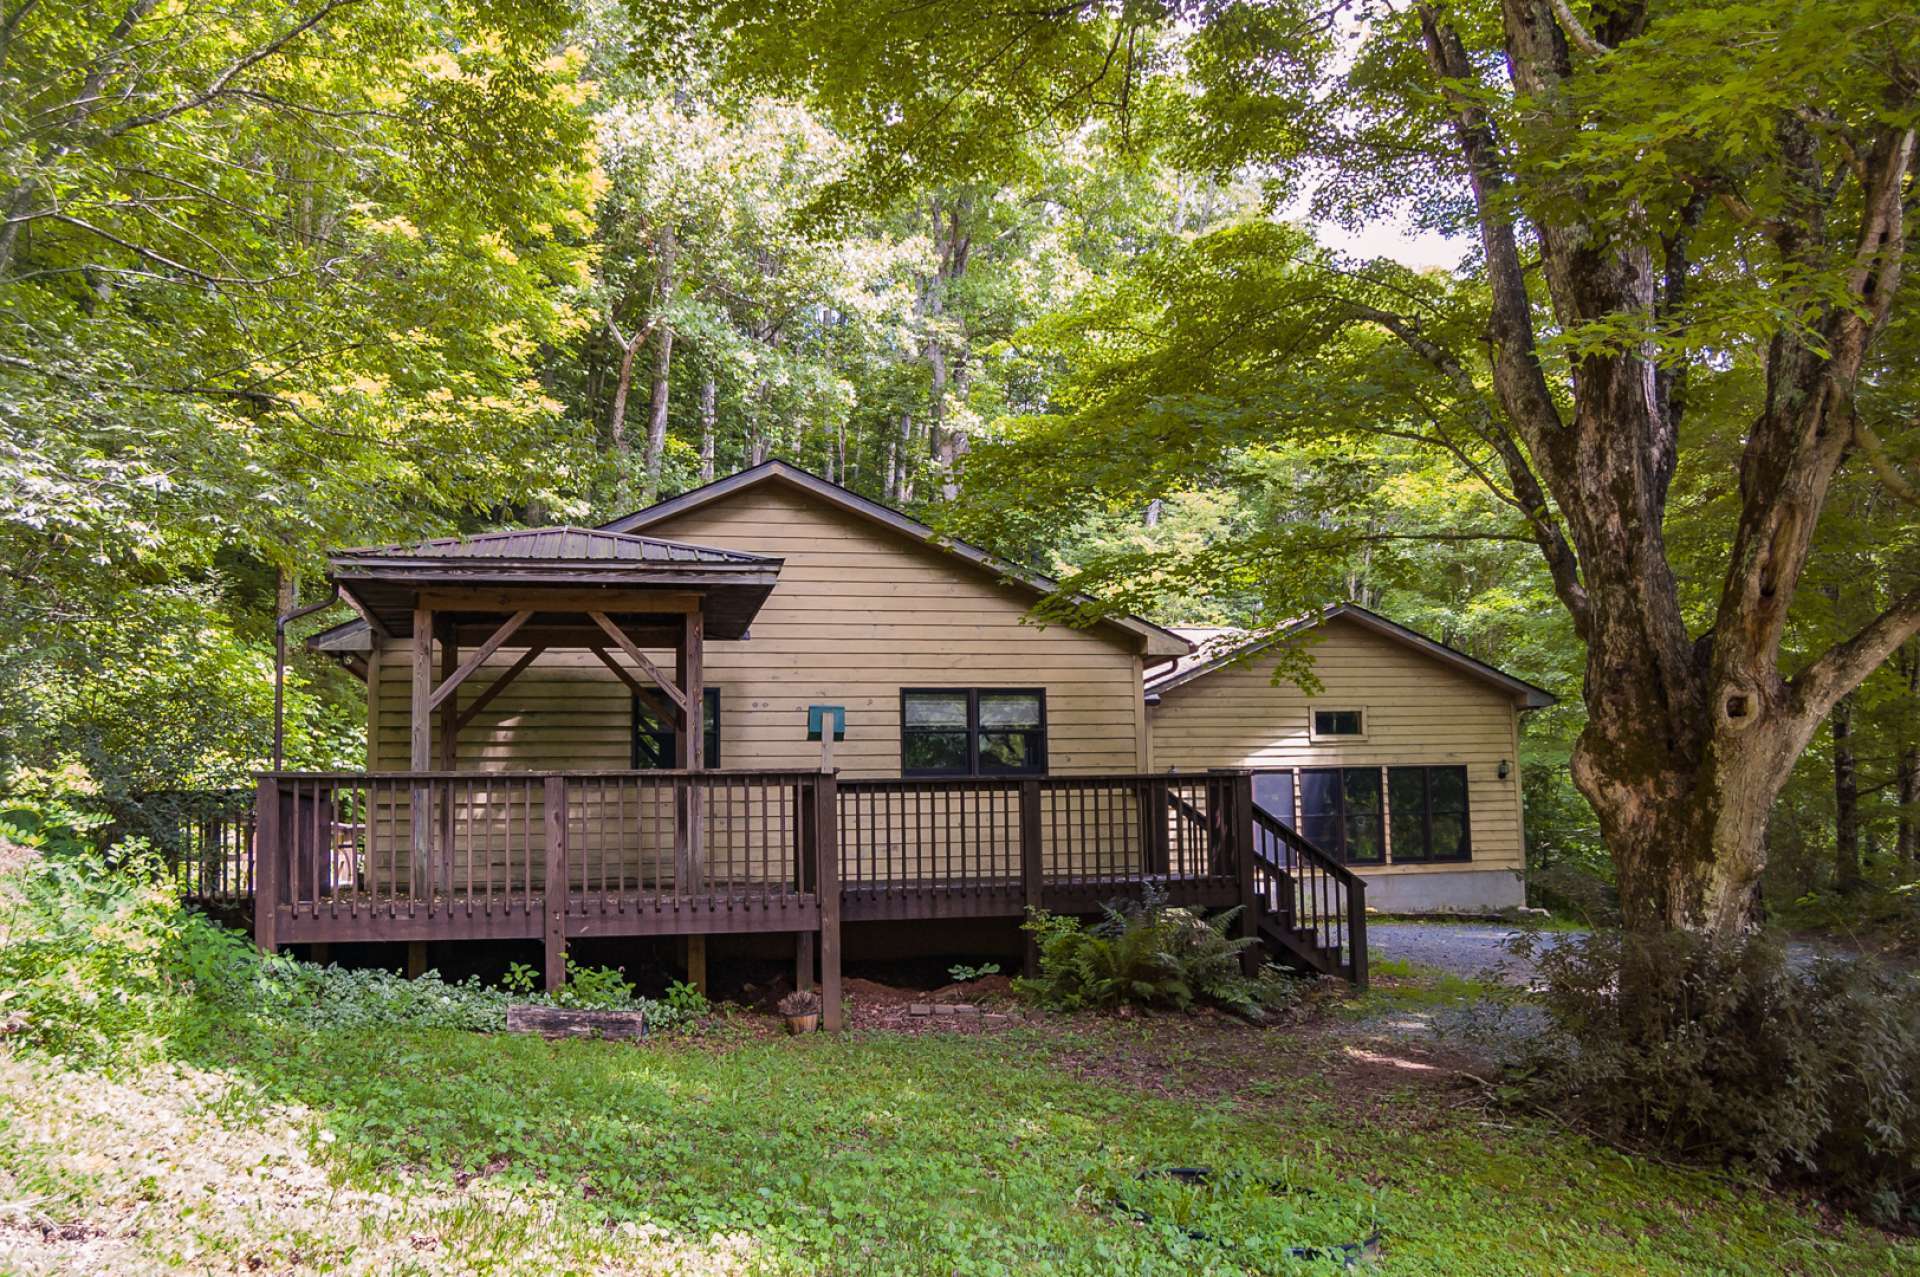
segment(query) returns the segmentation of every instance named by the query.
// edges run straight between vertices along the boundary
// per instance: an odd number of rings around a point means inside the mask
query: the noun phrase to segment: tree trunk
[[[715,378],[709,374],[702,382],[700,408],[702,432],[700,450],[700,476],[703,483],[713,482],[715,472],[715,456],[717,421],[717,388]]]
[[[1768,350],[1765,407],[1748,432],[1739,468],[1740,513],[1713,621],[1697,639],[1690,632],[1662,534],[1685,400],[1683,370],[1662,374],[1650,344],[1626,343],[1578,353],[1570,367],[1571,411],[1537,350],[1531,273],[1544,285],[1559,330],[1639,323],[1675,312],[1691,270],[1684,234],[1656,241],[1585,221],[1586,212],[1631,197],[1600,187],[1535,210],[1513,197],[1499,125],[1476,96],[1459,89],[1482,75],[1440,8],[1416,4],[1425,51],[1450,110],[1456,144],[1476,204],[1491,308],[1487,329],[1494,405],[1481,418],[1587,652],[1583,694],[1589,717],[1571,759],[1574,781],[1593,806],[1616,869],[1628,924],[1736,936],[1750,924],[1765,853],[1768,814],[1793,765],[1836,702],[1920,627],[1919,590],[1787,678],[1780,671],[1783,630],[1827,492],[1852,436],[1847,407],[1872,331],[1887,318],[1903,260],[1902,202],[1915,138],[1897,128],[1884,129],[1858,163],[1860,203],[1846,243],[1820,238],[1808,215],[1784,218],[1774,246],[1786,265],[1817,268],[1835,250],[1859,263],[1850,296],[1813,318],[1813,333],[1783,329]],[[1502,0],[1501,18],[1509,77],[1536,116],[1515,127],[1578,129],[1579,117],[1560,118],[1574,64],[1552,0]],[[1825,175],[1798,160],[1807,125],[1786,114],[1776,120],[1790,202],[1828,200]],[[1403,317],[1374,317],[1474,399],[1471,373]],[[1522,258],[1522,240],[1538,246],[1536,264]]]
[[[915,449],[914,445],[919,436],[913,414],[902,412],[897,452],[897,463],[893,489],[894,500],[903,505],[912,502],[914,487],[913,482]]]
[[[1920,855],[1920,650],[1910,643],[1896,654],[1896,666],[1902,677],[1907,692],[1902,738],[1904,742],[1897,757],[1894,784],[1897,805],[1895,855],[1903,877],[1910,873]]]
[[[610,330],[623,347],[609,418],[609,442],[611,450],[617,453],[626,451],[625,422],[632,381],[633,368],[638,353],[658,323],[657,315],[639,327],[631,338],[621,339],[617,327],[609,321]]]
[[[662,324],[656,344],[650,400],[648,433],[645,457],[645,497],[649,503],[658,496],[668,424],[669,380],[674,334],[672,328]],[[671,230],[664,230],[661,236],[656,284],[656,314],[664,309],[671,298],[675,285],[674,278],[676,243]]]
[[[1833,749],[1833,766],[1835,809],[1835,845],[1834,878],[1836,887],[1842,891],[1857,890],[1861,884],[1862,870],[1860,855],[1859,798],[1856,762],[1852,741],[1852,721],[1854,697],[1850,694],[1841,698],[1830,715]]]

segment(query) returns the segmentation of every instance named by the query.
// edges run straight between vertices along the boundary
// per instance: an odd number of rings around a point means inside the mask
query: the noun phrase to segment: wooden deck
[[[794,933],[806,968],[816,941],[826,1007],[836,1011],[843,922],[1020,917],[1030,908],[1084,914],[1157,883],[1171,904],[1209,910],[1244,905],[1239,927],[1285,961],[1365,982],[1364,886],[1354,875],[1253,805],[1249,773],[848,781],[824,772],[659,771],[502,773],[421,771],[398,773],[277,773],[261,777],[254,792],[153,795],[142,809],[185,898],[244,916],[263,949],[294,943],[541,940],[550,987],[563,979],[565,943],[584,937]]]

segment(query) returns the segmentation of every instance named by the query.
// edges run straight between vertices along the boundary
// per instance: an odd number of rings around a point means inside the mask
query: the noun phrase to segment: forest
[[[1874,0],[1705,4],[1143,3],[660,3],[655,0],[339,0],[229,7],[192,0],[20,0],[0,13],[0,767],[9,788],[105,795],[239,784],[268,757],[274,616],[320,595],[326,549],[558,521],[589,525],[778,456],[1095,596],[1042,607],[1043,620],[1084,624],[1103,607],[1162,621],[1270,628],[1319,605],[1353,599],[1556,692],[1560,705],[1528,716],[1523,762],[1531,885],[1539,903],[1598,917],[1623,880],[1642,907],[1682,924],[1724,925],[1729,911],[1807,909],[1841,922],[1906,911],[1920,847],[1920,346],[1901,219],[1914,209],[1920,18]],[[320,768],[356,760],[361,689],[294,643],[288,762]],[[1766,721],[1731,734],[1750,696]]]

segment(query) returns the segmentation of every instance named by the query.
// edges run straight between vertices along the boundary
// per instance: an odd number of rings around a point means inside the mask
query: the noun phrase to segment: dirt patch
[[[1058,1035],[1048,1054],[1053,1064],[1081,1079],[1125,1087],[1158,1098],[1216,1100],[1251,1106],[1269,1106],[1278,1098],[1312,1097],[1358,1117],[1404,1126],[1434,1124],[1448,1108],[1477,1101],[1483,1089],[1477,1078],[1480,1062],[1429,1044],[1355,1036],[1348,1027],[1322,1019],[1301,1023],[1256,1026],[1217,1012],[1202,1010],[1189,1013],[1172,1012],[1044,1017],[1033,1022],[1043,1033],[1053,1029]],[[1420,1103],[1407,1103],[1410,1090],[1429,1097]]]
[[[953,983],[919,996],[916,1000],[938,1003],[969,1004],[1005,1004],[1013,1001],[1011,978],[1003,975],[992,975],[969,981]]]

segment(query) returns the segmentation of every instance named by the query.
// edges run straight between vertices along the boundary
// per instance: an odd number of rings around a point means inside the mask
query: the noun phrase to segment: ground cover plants
[[[327,1272],[1336,1273],[1349,1261],[1387,1273],[1905,1272],[1920,1251],[1857,1224],[1834,1221],[1740,1179],[1667,1168],[1617,1153],[1540,1119],[1494,1113],[1445,1052],[1379,1031],[1406,1003],[1375,995],[1352,1000],[1351,1013],[1274,1030],[1216,1014],[1040,1014],[1001,1032],[784,1036],[773,1029],[631,1043],[559,1041],[473,1031],[459,986],[425,980],[413,996],[428,1012],[392,1012],[401,990],[357,975],[350,986],[386,1014],[347,1013],[344,980],[321,1011],[287,1015],[221,995],[220,967],[249,958],[243,942],[190,945],[215,974],[179,960],[179,937],[205,925],[132,879],[100,881],[95,864],[44,858],[16,880],[1,959],[11,991],[28,975],[36,1030],[0,1043],[0,1270],[31,1272]],[[76,913],[56,936],[31,915],[58,902]],[[32,963],[70,988],[62,1002],[31,976]],[[50,1031],[67,1014],[97,1022],[96,1032]],[[1180,1167],[1207,1167],[1204,1184],[1165,1175]]]

